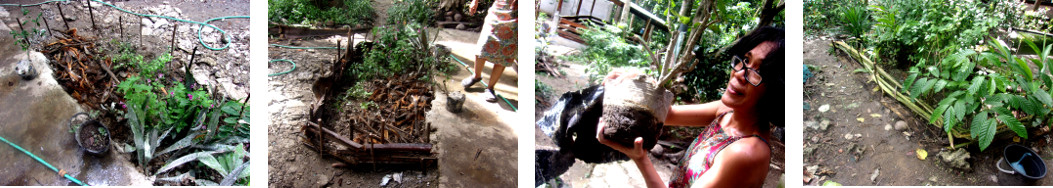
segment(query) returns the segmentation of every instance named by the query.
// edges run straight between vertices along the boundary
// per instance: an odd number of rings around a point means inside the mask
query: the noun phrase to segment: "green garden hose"
[[[270,44],[270,46],[293,49],[337,49],[342,50],[345,48],[331,47],[304,47],[290,46],[275,44]],[[280,61],[288,62],[292,64],[293,66],[292,68],[286,71],[281,72],[267,75],[270,76],[276,76],[286,74],[291,72],[295,70],[296,68],[296,63],[290,60],[284,59],[277,59],[269,61],[269,63]]]
[[[227,37],[228,39],[232,38],[226,31],[219,28],[211,24],[207,23],[218,20],[240,18],[249,18],[249,16],[228,16],[220,17],[209,19],[203,22],[194,21],[181,19],[167,16],[146,14],[142,14],[129,11],[108,3],[104,2],[100,0],[91,0],[116,9],[120,11],[138,16],[147,17],[154,17],[167,19],[176,21],[183,22],[200,25],[201,27],[198,31],[198,39],[199,43],[205,47],[211,50],[223,50],[229,47],[230,43],[229,39],[222,47],[218,48],[211,47],[203,41],[202,35],[202,31],[205,26],[210,27],[218,31],[223,35]],[[18,4],[0,4],[0,6],[17,6],[22,7],[37,6],[48,3],[57,2],[67,2],[70,0],[52,0],[44,2],[35,4],[22,5]]]
[[[30,157],[49,168],[57,173],[61,172],[58,169],[51,165],[47,162],[28,151],[2,137],[0,137],[0,141],[2,141],[8,144],[18,150],[21,151]],[[68,174],[62,174],[64,177],[77,184],[82,186],[86,186],[88,185],[84,183]]]
[[[276,76],[286,74],[291,72],[295,70],[297,65],[296,64],[296,63],[290,60],[284,59],[273,59],[275,60],[270,60],[269,63],[271,63],[281,61],[288,62],[294,66],[290,69],[289,70],[277,73],[270,74],[267,76]]]
[[[13,6],[26,7],[37,6],[48,3],[57,2],[66,2],[69,0],[52,0],[43,2],[40,3],[23,5],[21,4],[0,4],[0,6]]]
[[[510,103],[511,102],[499,94],[497,94],[495,93],[496,96],[501,99],[509,105],[514,110],[512,111],[517,111],[517,110],[516,106]],[[468,65],[452,54],[450,54],[450,57],[458,62],[464,66],[466,66],[467,68]],[[485,82],[481,82],[485,87],[489,87],[487,83]],[[473,75],[474,73],[474,71],[470,69],[469,70]]]
[[[285,48],[294,49],[336,49],[343,50],[346,48],[330,47],[306,47],[288,46],[276,44],[270,44],[270,46]]]

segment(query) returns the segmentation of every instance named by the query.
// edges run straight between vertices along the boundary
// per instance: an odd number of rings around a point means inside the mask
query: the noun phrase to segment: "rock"
[[[819,129],[819,123],[815,121],[805,121],[804,124],[807,128],[811,128],[817,130]]]
[[[830,120],[826,119],[824,119],[819,123],[819,127],[821,131],[826,131],[829,127],[831,123]]]
[[[465,30],[467,28],[465,24],[461,23],[463,24],[458,24],[455,28],[459,30]]]
[[[880,172],[880,168],[876,169],[875,170],[871,176],[870,175],[870,180],[872,181],[876,181],[876,178],[879,176]]]
[[[895,130],[900,131],[902,131],[906,129],[908,125],[905,121],[900,120],[896,122],[895,123],[895,127],[894,125]]]
[[[888,131],[893,129],[892,125],[888,124],[887,123],[884,127],[884,130]]]
[[[457,13],[459,14],[455,14],[453,17],[455,21],[463,21],[464,17],[464,15],[462,14]]]
[[[822,113],[824,113],[830,110],[830,106],[829,104],[825,104],[821,106],[817,109]]]
[[[851,140],[853,137],[854,136],[850,133],[848,133],[844,135],[844,138],[847,140]]]
[[[968,151],[960,148],[952,152],[944,151],[938,154],[942,162],[943,162],[949,166],[958,169],[968,171],[972,170],[970,163],[968,161],[971,157]]]
[[[806,146],[803,150],[803,155],[807,157],[812,155],[816,149],[816,147],[814,146],[808,145],[810,146]]]

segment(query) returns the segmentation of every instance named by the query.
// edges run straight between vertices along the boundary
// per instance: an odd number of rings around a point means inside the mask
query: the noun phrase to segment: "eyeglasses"
[[[732,61],[732,67],[735,72],[742,71],[740,70],[746,69],[745,76],[746,81],[755,87],[760,85],[762,83],[763,79],[758,70],[745,66],[748,64],[747,59],[740,58],[739,56],[733,56]]]

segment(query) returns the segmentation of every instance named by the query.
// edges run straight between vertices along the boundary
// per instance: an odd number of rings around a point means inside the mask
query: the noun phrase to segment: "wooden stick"
[[[61,4],[61,3],[56,4],[56,5],[58,8],[60,13],[61,19],[64,23],[66,28],[66,31],[70,30],[69,25],[68,27],[68,22],[65,17],[64,14]]]
[[[175,45],[176,45],[175,43],[176,37],[177,23],[173,22],[173,29],[171,43],[171,51],[174,52],[176,48]]]
[[[43,18],[46,28],[47,32],[48,30],[48,35],[50,36],[54,36],[50,28],[49,24],[47,20],[49,20],[45,17]],[[43,7],[40,7],[42,13],[43,11],[44,13],[44,11]]]
[[[118,25],[119,25],[120,32],[119,36],[120,35],[122,39],[124,38],[123,33],[124,33],[123,26],[123,16],[119,16],[119,21]]]
[[[89,13],[92,24],[93,30],[94,28],[97,32],[98,29],[95,22],[93,14],[93,10],[90,4],[90,0],[85,0],[89,10]]]
[[[23,25],[20,19],[19,18],[15,18],[17,23],[18,23],[20,30],[24,33],[21,33],[23,37],[26,43],[28,47],[30,42],[27,36],[26,34],[25,36]]]
[[[139,26],[140,26],[139,29],[138,34],[139,32],[139,46],[142,46],[142,42],[143,34],[142,36],[143,24],[141,18],[139,22],[140,23]]]

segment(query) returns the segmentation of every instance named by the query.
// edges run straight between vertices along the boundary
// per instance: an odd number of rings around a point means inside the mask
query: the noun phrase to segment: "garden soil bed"
[[[204,42],[214,47],[222,47],[226,41],[231,43],[225,50],[209,50],[201,46],[198,39],[198,25],[157,18],[142,18],[92,1],[90,7],[82,1],[72,1],[68,3],[51,3],[23,9],[29,12],[26,17],[18,10],[5,7],[11,15],[4,23],[14,23],[16,18],[23,20],[33,19],[41,13],[40,26],[30,24],[23,27],[27,30],[49,27],[53,36],[43,35],[28,37],[32,44],[31,49],[39,49],[48,58],[55,77],[61,87],[87,111],[99,112],[95,118],[108,128],[113,144],[104,147],[121,148],[130,143],[131,133],[124,118],[114,110],[121,109],[122,97],[115,91],[117,83],[131,75],[126,71],[110,69],[117,64],[110,59],[118,49],[114,42],[118,41],[131,44],[144,59],[153,59],[165,52],[172,54],[172,61],[163,68],[162,73],[174,82],[183,75],[193,74],[196,80],[188,81],[208,86],[216,95],[240,100],[248,96],[248,19],[228,19],[209,22],[225,30],[229,36],[221,36],[218,31],[207,27],[202,34]],[[248,15],[248,0],[241,0],[217,2],[204,2],[189,0],[172,0],[168,1],[133,1],[107,2],[132,12],[160,15],[195,21],[203,21],[215,17]],[[167,156],[160,156],[147,168],[156,169]],[[38,1],[17,0],[7,3],[22,4],[40,3]],[[195,64],[188,64],[192,58]]]
[[[804,185],[821,185],[827,180],[846,185],[865,186],[880,185],[1020,185],[1024,183],[1018,177],[998,172],[994,165],[1002,154],[1001,149],[1012,142],[1033,148],[1049,160],[1053,153],[1053,148],[1049,145],[1053,140],[1049,134],[1032,135],[1031,139],[1015,141],[1007,134],[996,136],[995,141],[982,153],[975,144],[965,147],[972,157],[966,160],[973,170],[961,170],[941,161],[940,153],[955,151],[948,148],[949,143],[943,130],[927,123],[924,118],[916,116],[894,99],[875,89],[876,85],[868,81],[866,73],[853,73],[860,65],[846,55],[839,53],[831,55],[829,39],[807,39],[804,46],[804,64],[819,67],[812,71],[816,76],[806,81],[803,88],[805,102],[804,117]],[[1035,183],[1042,185],[1053,185],[1053,178],[1046,178]],[[887,68],[893,76],[901,76],[903,71]],[[897,121],[902,121],[908,125],[899,129],[894,128]],[[919,148],[927,154],[924,160],[919,159]],[[819,108],[824,108],[825,112],[820,112]],[[1047,162],[1047,168],[1053,167]]]

